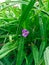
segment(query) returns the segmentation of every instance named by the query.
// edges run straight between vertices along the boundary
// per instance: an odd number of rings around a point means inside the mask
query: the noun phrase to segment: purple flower
[[[22,35],[23,37],[27,37],[29,33],[29,31],[25,29],[22,30]]]

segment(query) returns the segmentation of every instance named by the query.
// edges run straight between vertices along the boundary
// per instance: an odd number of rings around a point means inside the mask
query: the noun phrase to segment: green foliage
[[[13,43],[9,42],[7,43],[1,48],[0,53],[0,59],[4,57],[6,55],[13,50],[17,48],[17,44],[16,46],[17,41],[16,43],[11,42]]]
[[[47,47],[44,53],[44,55],[45,65],[49,65],[49,47]]]
[[[33,44],[32,49],[33,55],[35,63],[35,65],[39,65],[39,53],[38,48],[34,45]]]
[[[22,37],[18,43],[19,45],[18,44],[18,49],[17,60],[16,65],[21,65],[24,58],[24,50],[23,52],[24,46],[24,39]]]
[[[16,0],[10,1],[12,0],[6,0],[5,2],[1,3],[0,4],[0,65],[49,65],[49,43],[48,45],[49,41],[49,0],[22,0],[18,1],[20,0],[14,1]],[[29,33],[27,37],[22,36],[23,33],[24,35],[24,32],[22,32],[23,29],[27,29],[26,30],[30,32]],[[25,30],[25,36],[27,34]]]

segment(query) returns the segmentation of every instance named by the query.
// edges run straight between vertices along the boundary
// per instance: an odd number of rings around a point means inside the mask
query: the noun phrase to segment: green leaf
[[[6,55],[3,59],[4,62],[3,63],[4,65],[8,64],[6,65],[11,65],[11,63]]]
[[[39,53],[40,59],[42,56],[42,55],[47,43],[46,31],[46,27],[45,22],[42,21],[42,18],[40,13],[39,16],[39,24],[41,36],[41,41],[42,39],[39,51]]]
[[[20,28],[22,28],[23,23],[26,21],[29,13],[33,7],[34,4],[36,0],[30,0],[29,4],[27,5],[25,10],[24,10],[22,15],[21,15],[19,23],[19,27],[18,28],[20,32]]]
[[[43,4],[42,0],[39,0],[40,6],[43,6]]]
[[[49,0],[47,0],[48,4],[48,12],[49,10]]]
[[[48,46],[45,51],[44,54],[45,65],[49,65],[49,46]]]
[[[0,59],[7,55],[8,53],[17,48],[17,43],[16,45],[17,41],[16,43],[11,43],[9,42],[7,43],[1,48],[0,53]]]
[[[17,58],[16,65],[21,65],[24,58],[24,38],[20,38],[19,42],[17,43],[19,43],[18,50]]]
[[[25,58],[26,60],[26,64],[24,65],[31,65],[33,61],[33,54],[32,53],[29,55],[30,56]]]
[[[0,65],[4,65],[4,63],[0,61]]]
[[[35,65],[38,65],[39,61],[39,52],[37,46],[33,45],[32,44],[32,49],[34,61],[35,61]]]
[[[34,4],[36,0],[30,0],[30,1],[25,10],[24,9],[24,13],[21,15],[21,17],[20,21],[22,22],[26,20],[30,11],[33,7]]]
[[[24,4],[28,5],[28,2],[22,1],[6,1],[8,2],[4,2],[0,4],[0,6],[3,8],[0,8],[0,12],[1,11],[11,6],[13,6],[17,4]],[[7,4],[9,5],[6,5]]]

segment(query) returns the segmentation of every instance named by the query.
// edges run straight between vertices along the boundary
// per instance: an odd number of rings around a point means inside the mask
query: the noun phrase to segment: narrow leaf
[[[19,43],[18,41],[19,44],[18,49],[17,60],[16,65],[21,65],[24,58],[24,50],[23,52],[24,46],[24,38],[20,38]]]
[[[41,58],[44,50],[47,42],[46,31],[46,27],[45,22],[42,21],[42,18],[40,14],[39,15],[39,24],[41,36],[42,42],[41,43],[39,52],[41,52],[39,54],[40,58]]]
[[[44,53],[44,55],[45,65],[49,65],[49,47],[47,47]]]
[[[39,54],[38,49],[34,44],[32,47],[33,56],[35,63],[35,65],[38,65],[39,61]]]
[[[1,48],[0,53],[0,59],[7,55],[8,53],[17,48],[17,44],[15,43],[11,43],[9,42],[7,43]]]
[[[32,53],[28,56],[30,57],[26,57],[26,64],[24,65],[31,65],[33,61],[33,54]]]

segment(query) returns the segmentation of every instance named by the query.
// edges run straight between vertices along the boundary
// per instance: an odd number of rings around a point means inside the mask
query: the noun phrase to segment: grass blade
[[[35,65],[39,65],[39,52],[37,46],[33,45],[32,46],[32,50],[34,61],[35,61]]]
[[[1,48],[0,53],[0,59],[7,55],[8,53],[17,48],[17,44],[15,43],[11,43],[9,42],[7,43]]]
[[[46,26],[44,22],[42,20],[41,15],[39,15],[39,23],[41,36],[42,41],[40,47],[40,51],[39,49],[40,53],[39,55],[40,57],[41,58],[44,50],[47,43],[46,31]]]
[[[24,50],[23,52],[24,46],[24,38],[21,38],[18,43],[19,43],[18,50],[17,58],[16,65],[21,65],[24,58]]]

